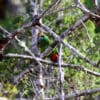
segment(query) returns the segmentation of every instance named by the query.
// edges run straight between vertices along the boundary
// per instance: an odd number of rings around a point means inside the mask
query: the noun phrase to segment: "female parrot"
[[[47,49],[50,43],[50,40],[48,36],[42,32],[41,31],[38,35],[38,46],[41,52],[45,51],[46,47]],[[58,52],[56,48],[54,48],[54,50],[47,56],[49,56],[51,61],[56,62],[57,62],[58,58]]]

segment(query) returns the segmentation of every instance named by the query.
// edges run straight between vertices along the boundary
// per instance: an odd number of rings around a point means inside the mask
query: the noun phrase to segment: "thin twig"
[[[65,96],[64,89],[64,84],[63,86],[64,80],[64,72],[61,65],[62,65],[62,44],[60,44],[59,47],[59,57],[58,61],[59,69],[59,74],[58,72],[59,76],[60,86],[60,92],[61,98],[60,96],[61,100],[64,100],[64,94]]]
[[[45,16],[47,16],[51,14],[57,13],[62,11],[74,9],[76,6],[75,5],[71,5],[71,6],[63,8],[57,9],[58,10],[53,10],[53,11],[45,14]]]
[[[37,59],[34,54],[35,53],[31,53],[33,52],[26,46],[25,42],[20,40],[16,37],[15,37],[18,43],[20,44],[18,45],[24,48],[26,52],[28,52],[39,65],[42,66],[41,64]]]
[[[53,6],[59,4],[61,0],[56,0],[54,1],[47,7],[45,11],[43,11],[43,12],[40,16],[39,18],[43,18],[48,11],[52,8],[55,7]]]
[[[90,36],[87,28],[84,22],[82,20],[82,25],[83,25],[86,31],[86,33],[91,44],[91,36]]]
[[[85,7],[80,0],[73,0],[77,7],[81,10],[87,14],[91,14],[90,15],[95,17],[100,18],[100,16],[92,12]]]

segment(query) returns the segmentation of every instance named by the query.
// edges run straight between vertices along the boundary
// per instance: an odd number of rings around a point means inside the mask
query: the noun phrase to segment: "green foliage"
[[[90,20],[89,19],[86,23],[87,28],[89,33],[92,37],[92,39],[95,35],[95,27],[94,23]]]
[[[32,61],[34,64],[34,61],[12,58],[7,58],[5,57],[0,63],[0,82],[2,79],[2,83],[4,86],[3,91],[4,93],[6,89],[8,94],[7,96],[13,100],[13,97],[18,93],[22,92],[24,96],[25,97],[29,98],[34,96],[34,93],[32,89],[31,83],[29,79],[34,77],[34,73],[32,73],[32,76],[28,76],[26,75],[20,82],[18,86],[13,86],[9,81],[11,80],[26,69],[27,68],[28,68]],[[100,28],[95,26],[95,24],[90,20],[88,20],[85,24],[86,27],[82,27],[74,31],[74,34],[71,35],[66,37],[64,40],[64,41],[69,43],[72,45],[84,55],[88,56],[88,57],[96,62],[98,62],[100,59]],[[86,72],[84,72],[79,69],[77,71],[74,67],[72,68],[66,68],[68,67],[64,68],[65,76],[64,91],[68,94],[70,90],[71,92],[70,86],[73,86],[73,84],[76,88],[76,90],[81,90],[99,87],[100,83],[100,79],[98,76],[98,78],[94,76],[86,74],[88,73]],[[76,19],[77,21],[81,15],[82,17],[82,12],[79,10],[75,9],[71,11],[66,10],[65,12],[64,10],[64,14],[67,14],[60,20],[55,20],[58,16],[58,14],[52,14],[49,16],[44,17],[43,21],[46,25],[50,25],[50,26],[54,32],[55,31],[58,34],[60,34],[66,30],[76,22]],[[4,21],[0,22],[1,25],[9,31],[11,32],[16,29],[23,25],[23,23],[28,21],[29,19],[29,14],[23,15],[24,14],[13,17],[9,15],[6,18]],[[94,68],[90,65],[88,64],[74,53],[67,48],[63,47],[63,51],[62,58],[64,63],[74,64],[77,65],[81,65],[91,70],[95,71],[100,72],[100,70],[96,68]],[[39,42],[39,49],[42,53],[45,50],[54,39],[48,32],[44,37],[40,37]],[[11,44],[7,49],[4,54],[8,53],[12,53],[25,54],[24,49],[18,46],[17,42],[14,39]],[[30,33],[29,30],[26,30],[26,32],[17,36],[22,40],[26,42],[30,49],[31,43],[31,38],[32,38]],[[92,0],[82,0],[89,9],[93,9],[93,3],[90,1]],[[53,72],[50,78],[57,78],[58,72],[58,67],[54,68],[56,67],[54,66]],[[54,96],[56,94],[55,91],[55,90],[51,84],[49,85],[51,85],[50,89],[48,93],[50,96]],[[43,9],[45,9],[51,2],[51,0],[49,0],[43,4]],[[66,7],[72,4],[72,1],[69,1],[69,2],[65,4],[64,1],[62,5],[65,7],[66,5]],[[56,47],[49,53],[51,53],[58,52],[58,48]],[[6,37],[6,34],[0,34],[0,38]],[[4,96],[1,90],[0,92],[0,96]],[[46,71],[47,65],[44,64],[44,68]],[[59,88],[59,84],[57,82],[55,83],[58,87],[55,88]],[[50,55],[46,57],[48,58],[51,56]],[[5,80],[7,80],[6,84],[5,81]]]
[[[2,81],[3,87],[0,91],[0,96],[4,96],[3,97],[5,96],[11,99],[11,100],[15,100],[15,97],[17,93],[18,95],[18,91],[15,85],[13,85],[8,82],[3,83]]]
[[[93,1],[94,0],[85,0],[85,4],[88,9],[93,9],[94,4]]]

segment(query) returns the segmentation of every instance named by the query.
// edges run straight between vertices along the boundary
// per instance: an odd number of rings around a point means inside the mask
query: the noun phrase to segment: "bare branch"
[[[34,15],[37,15],[37,11],[36,4],[36,0],[29,0],[30,2],[30,13],[31,17],[34,17]]]
[[[87,73],[95,76],[100,77],[100,73],[90,70],[84,67],[85,66],[71,64],[62,64],[60,65],[64,68],[68,67],[69,68],[73,68],[79,71],[82,71],[86,73],[87,71]],[[12,57],[17,58],[30,59],[34,59],[32,56],[19,54],[15,54],[9,53],[10,54],[6,54],[5,57]],[[37,60],[45,64],[56,66],[60,66],[59,65],[58,63],[54,63],[50,61],[44,60],[40,58],[37,58]]]
[[[80,57],[80,58],[84,60],[88,63],[95,67],[97,67],[96,64],[87,57],[81,53],[76,49],[68,43],[66,43],[54,32],[50,29],[49,30],[49,26],[48,28],[47,26],[42,24],[41,27],[47,31],[58,41],[64,44],[64,46],[68,47],[72,52],[73,53],[74,53]]]
[[[0,31],[1,33],[5,33],[7,35],[11,35],[11,33],[10,33],[5,29],[1,26],[0,27]]]
[[[91,36],[90,36],[87,28],[84,22],[82,22],[82,24],[86,31],[86,33],[90,43],[93,44],[92,41],[92,40]]]
[[[85,90],[84,91],[75,93],[74,93],[66,95],[65,96],[64,98],[67,99],[69,99],[81,96],[93,94],[99,92],[100,92],[100,88],[95,89]],[[54,100],[52,99],[57,100],[60,99],[58,98],[60,97],[55,97],[51,99]],[[50,99],[49,98],[49,100],[50,100]]]
[[[39,51],[37,45],[38,41],[38,37],[39,29],[35,28],[37,27],[33,27],[31,28],[32,38],[32,43],[31,50],[27,49],[27,50],[31,55],[35,57],[36,61],[37,64],[33,64],[37,67],[35,69],[34,67],[36,78],[36,87],[38,90],[38,96],[35,95],[35,97],[39,100],[44,100],[45,95],[44,94],[44,87],[43,89],[44,85],[43,76],[42,65],[33,54],[34,52],[36,56],[39,56]],[[30,9],[33,5],[34,8],[33,8],[36,12],[35,11],[32,17],[31,15],[31,19],[34,21],[38,19],[38,21],[42,20],[40,18],[39,19],[37,14],[38,12],[36,10],[36,0],[34,0],[33,4],[31,6],[30,4]],[[37,19],[34,20],[34,17],[37,16]],[[29,12],[32,13],[32,11]],[[31,51],[32,49],[32,53]],[[40,11],[40,8],[39,9]]]
[[[64,89],[64,84],[63,86],[64,80],[64,72],[61,65],[62,65],[62,44],[60,44],[59,47],[59,57],[58,61],[59,71],[58,76],[60,83],[60,95],[59,93],[61,100],[64,100],[64,94],[65,96]]]
[[[99,18],[100,18],[100,16],[98,15],[97,15],[89,10],[82,4],[80,0],[74,0],[74,2],[78,8],[82,10],[84,12],[91,15],[92,16]]]
[[[42,14],[42,10],[43,0],[37,0],[38,8],[38,14],[41,15]]]
[[[31,53],[33,52],[26,46],[25,42],[20,40],[16,37],[15,37],[17,41],[19,44],[19,46],[23,47],[25,50],[25,51],[29,53],[38,64],[42,67],[41,63],[38,61],[34,54],[35,53]]]

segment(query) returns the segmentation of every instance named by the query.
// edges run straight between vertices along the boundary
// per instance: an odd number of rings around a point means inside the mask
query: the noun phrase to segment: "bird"
[[[50,44],[50,39],[45,33],[41,32],[38,34],[38,46],[41,52],[41,53],[45,51],[45,49],[47,49]],[[58,50],[59,49],[55,48],[49,53],[51,54],[48,54],[48,56],[52,62],[57,62],[58,60]]]
[[[50,60],[53,62],[57,62],[58,60],[58,48],[56,46],[50,54]]]
[[[38,46],[40,50],[40,52],[41,52],[45,51],[46,47],[47,49],[50,43],[49,37],[45,34],[43,32],[39,32],[38,37]]]
[[[53,53],[53,55],[52,53],[50,57],[51,61],[56,62],[58,61],[58,53]]]

